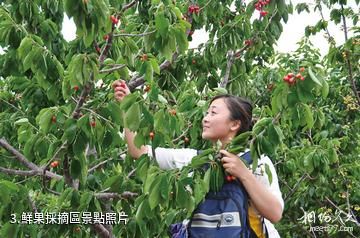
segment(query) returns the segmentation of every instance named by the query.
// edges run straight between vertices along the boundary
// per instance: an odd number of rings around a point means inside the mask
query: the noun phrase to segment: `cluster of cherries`
[[[194,4],[190,5],[188,8],[188,13],[190,14],[194,14],[192,13],[198,14],[200,11],[200,7],[198,5]]]
[[[295,75],[294,73],[289,73],[283,77],[284,82],[288,83],[290,85],[294,85],[296,83],[296,79],[300,79],[301,81],[305,80],[305,77],[300,74],[306,70],[304,69],[306,68],[302,67],[299,69],[299,73]]]
[[[268,13],[268,12],[263,10],[263,7],[269,4],[270,2],[270,0],[258,0],[257,4],[256,2],[255,5],[255,9],[259,11],[260,11],[260,15],[263,17],[265,17]]]

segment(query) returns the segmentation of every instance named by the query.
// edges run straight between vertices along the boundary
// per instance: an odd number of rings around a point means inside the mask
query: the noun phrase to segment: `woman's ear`
[[[233,131],[239,131],[241,127],[241,121],[239,120],[235,120],[231,122],[231,125],[230,130]]]

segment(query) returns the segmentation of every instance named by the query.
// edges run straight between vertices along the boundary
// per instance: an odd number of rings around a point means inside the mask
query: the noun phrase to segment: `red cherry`
[[[196,64],[196,60],[194,58],[192,61],[192,64]]]
[[[151,88],[150,85],[146,85],[146,86],[144,90],[145,92],[149,92]]]
[[[299,72],[295,77],[298,79],[300,79],[302,76]]]
[[[303,81],[305,80],[305,77],[301,76],[300,80]]]
[[[197,15],[200,11],[200,10],[199,6],[196,5],[194,8],[194,11]]]
[[[244,41],[245,45],[251,46],[250,45],[252,44],[252,40],[248,39]]]
[[[292,77],[288,80],[289,84],[295,84],[295,82],[296,82],[294,77]]]
[[[175,116],[177,112],[176,111],[175,109],[172,109],[168,112],[172,115]]]
[[[147,54],[143,54],[140,59],[142,62],[143,60],[143,62],[148,60],[148,58]]]
[[[75,85],[77,86],[74,86],[74,90],[75,92],[79,90],[79,86]]]
[[[104,41],[105,40],[108,40],[109,39],[109,35],[107,34],[103,36]]]
[[[225,177],[228,182],[230,182],[232,180],[230,175],[228,175]]]
[[[112,22],[112,23],[116,25],[117,24],[119,20],[114,16],[112,16],[114,15],[110,16],[110,18]]]
[[[90,125],[91,127],[95,127],[96,126],[96,122],[94,120],[90,122]]]
[[[231,179],[232,181],[236,180],[236,177],[232,175],[231,174]]]
[[[95,48],[98,54],[99,53],[100,55],[101,51],[101,50],[99,46],[95,46],[97,47]]]
[[[50,165],[52,168],[56,168],[59,164],[59,161],[55,161],[50,164]]]
[[[260,14],[263,18],[264,17],[269,13],[266,11],[261,11]]]
[[[193,13],[194,9],[194,6],[192,5],[191,4],[188,8],[188,12],[191,13]]]
[[[154,140],[153,139],[155,135],[155,133],[154,132],[150,132],[149,134],[150,140]]]
[[[299,70],[299,72],[304,72],[305,70],[304,66],[303,68],[302,66]]]
[[[290,77],[287,75],[283,77],[283,80],[286,82],[288,82],[291,77]]]
[[[53,115],[51,119],[52,122],[55,123],[57,122],[57,119],[55,115]]]

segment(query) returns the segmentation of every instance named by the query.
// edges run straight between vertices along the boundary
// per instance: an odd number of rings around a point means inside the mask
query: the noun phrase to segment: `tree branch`
[[[7,150],[10,153],[15,156],[14,158],[20,162],[28,168],[36,172],[23,171],[21,173],[18,169],[19,176],[22,173],[28,175],[21,175],[24,176],[30,176],[41,175],[43,171],[43,169],[35,164],[27,160],[24,155],[23,155],[13,147],[4,139],[0,139],[0,146]],[[62,176],[48,171],[44,174],[44,176],[55,179],[60,180],[62,179]],[[13,173],[16,171],[3,168],[4,170],[3,171],[7,170],[7,172],[12,171],[9,173]]]
[[[78,119],[80,116],[80,112],[81,108],[85,102],[86,98],[90,93],[92,89],[93,85],[94,78],[94,74],[92,72],[90,75],[90,81],[85,84],[84,89],[81,93],[80,97],[72,114],[72,116],[74,119]]]
[[[88,170],[88,173],[90,173],[94,171],[96,169],[104,164],[108,163],[108,162],[113,160],[115,158],[111,158],[104,161],[101,161],[101,162],[95,165]],[[120,154],[121,157],[121,155],[126,153],[126,151],[122,152]]]
[[[172,140],[172,143],[175,143],[188,133],[188,130],[191,128],[192,124],[193,123],[189,122],[187,127],[180,136]]]
[[[220,82],[220,87],[222,88],[226,88],[227,84],[228,84],[230,75],[231,67],[233,65],[234,59],[234,54],[232,50],[229,50],[227,53],[227,65],[224,77],[221,83]]]
[[[325,28],[326,33],[328,37],[328,41],[332,44],[335,44],[335,40],[334,39],[331,35],[327,26]],[[322,9],[321,3],[320,3],[317,5],[321,15],[322,20],[325,21],[325,20]]]
[[[28,195],[28,199],[34,213],[38,213],[38,210],[34,201],[31,199],[30,195]]]
[[[98,199],[106,199],[104,200],[113,199],[126,199],[133,198],[139,195],[137,194],[139,193],[128,192],[130,191],[126,191],[121,194],[115,193],[96,193],[95,196]]]
[[[144,79],[144,75],[140,76],[137,74],[135,75],[134,75],[130,81],[129,80],[128,86],[130,90],[131,91],[132,91],[137,87],[143,84],[144,84],[145,80]],[[172,62],[165,60],[160,66],[160,70],[163,70],[169,67],[170,67],[171,63],[175,61],[177,58],[179,54],[178,52],[175,52],[172,57]]]
[[[124,37],[122,36],[131,37],[141,37],[146,36],[152,34],[156,32],[156,30],[153,30],[153,31],[141,33],[140,34],[136,34],[124,33],[114,34],[113,37]]]
[[[111,233],[101,224],[94,224],[92,225],[95,231],[99,236],[99,237],[104,238],[109,238],[113,236],[109,234]]]
[[[2,167],[0,167],[0,172],[10,175],[27,176],[34,176],[42,174],[38,172],[39,171],[31,170],[26,171],[22,170],[18,170],[10,169]]]
[[[307,178],[307,174],[303,174],[303,175],[300,179],[295,185],[291,191],[286,196],[284,199],[284,201],[285,201],[293,195],[302,181],[306,178]]]
[[[111,73],[115,71],[119,70],[127,66],[122,64],[121,65],[117,65],[112,68],[100,70],[99,73]]]
[[[13,147],[9,144],[7,142],[5,139],[0,139],[0,146],[7,150],[9,152],[13,155],[14,155],[16,159],[28,168],[32,169],[33,170],[37,170],[38,168],[38,166],[31,162],[26,159],[24,155],[23,155]]]
[[[345,56],[346,56],[345,60],[348,68],[349,73],[348,78],[350,84],[355,97],[356,97],[358,105],[360,106],[360,96],[357,90],[357,89],[354,78],[353,77],[353,72],[351,62],[349,58],[350,56],[348,53],[348,51],[345,51]],[[343,24],[345,40],[345,44],[348,40],[348,33],[346,19],[344,13],[344,9],[343,4],[339,4],[341,5],[341,13]]]
[[[138,0],[135,0],[127,4],[122,7],[121,12],[123,12],[130,8],[134,6]]]

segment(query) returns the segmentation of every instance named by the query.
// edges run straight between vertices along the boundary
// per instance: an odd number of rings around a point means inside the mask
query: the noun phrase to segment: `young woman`
[[[267,156],[261,156],[258,162],[258,167],[254,173],[246,167],[244,163],[235,155],[230,153],[225,150],[220,150],[223,156],[222,160],[223,166],[226,172],[236,177],[243,185],[248,193],[250,202],[249,211],[250,225],[259,237],[264,237],[265,229],[266,228],[269,238],[280,237],[272,223],[276,223],[281,219],[284,205],[284,203],[278,183],[278,178],[273,164]],[[247,101],[241,98],[230,95],[221,95],[212,99],[206,115],[202,121],[203,130],[202,133],[202,138],[216,143],[219,139],[224,147],[229,142],[237,135],[251,129],[252,113],[252,105]],[[156,148],[155,151],[157,161],[160,167],[164,169],[180,168],[185,165],[191,162],[191,159],[197,154],[197,150],[191,149],[180,149]],[[132,157],[137,158],[146,153],[153,158],[151,146],[144,146],[137,148],[134,144],[135,133],[125,127],[125,135],[128,145],[128,151]],[[121,101],[130,91],[123,80],[119,80],[114,82],[113,86],[116,100]],[[270,184],[268,176],[264,171],[265,164],[268,165],[272,174],[272,183]],[[265,227],[261,223],[263,218]]]

